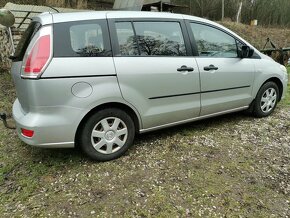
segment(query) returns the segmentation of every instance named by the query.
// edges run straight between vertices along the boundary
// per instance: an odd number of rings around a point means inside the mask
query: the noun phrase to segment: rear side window
[[[186,56],[187,54],[181,28],[179,22],[149,22],[142,21],[138,22],[116,22],[116,29],[119,47],[119,51],[121,56]]]
[[[31,22],[28,27],[23,34],[21,38],[21,39],[18,44],[15,52],[13,61],[22,61],[25,54],[27,48],[29,44],[33,37],[41,27],[41,24],[38,22]]]
[[[238,56],[237,49],[237,44],[236,39],[222,31],[218,29],[206,25],[200,24],[192,23],[190,24],[196,43],[198,48],[199,56],[215,57],[228,58],[234,58]]]
[[[59,23],[54,25],[54,57],[99,57],[111,56],[111,51],[110,47],[108,29],[105,20],[95,20],[93,21],[85,21],[77,22]]]
[[[119,46],[120,54],[123,56],[132,56],[139,55],[137,42],[135,37],[133,27],[131,22],[120,22],[116,23],[116,29]]]
[[[141,56],[185,56],[186,54],[185,44],[184,41],[180,25],[178,22],[133,22],[136,30],[137,39],[140,50]]]

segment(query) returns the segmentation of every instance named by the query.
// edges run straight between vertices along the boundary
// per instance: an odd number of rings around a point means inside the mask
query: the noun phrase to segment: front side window
[[[192,23],[190,24],[198,49],[199,56],[214,57],[230,58],[234,58],[238,57],[236,39],[222,31],[212,27],[206,25],[200,24]]]

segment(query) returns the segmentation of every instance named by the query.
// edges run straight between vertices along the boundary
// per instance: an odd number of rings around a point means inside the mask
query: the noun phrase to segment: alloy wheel
[[[261,109],[264,113],[268,113],[272,110],[274,109],[277,99],[277,94],[275,89],[273,88],[269,88],[263,93],[260,104]]]
[[[125,123],[120,119],[116,117],[109,117],[103,119],[96,124],[91,134],[91,141],[94,148],[95,149],[99,152],[103,154],[111,154],[116,152],[122,148],[125,144],[128,136],[128,129]]]

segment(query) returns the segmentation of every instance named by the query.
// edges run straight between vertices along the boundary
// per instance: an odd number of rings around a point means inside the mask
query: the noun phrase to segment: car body
[[[250,109],[259,117],[267,116],[273,111],[277,103],[286,93],[288,79],[286,68],[261,53],[246,41],[233,32],[222,26],[206,19],[180,14],[148,12],[107,12],[45,13],[34,18],[21,41],[13,58],[12,73],[17,92],[17,98],[13,106],[13,116],[16,122],[18,135],[22,141],[31,145],[48,148],[73,147],[78,143],[91,158],[102,161],[116,158],[123,154],[133,142],[135,133],[142,133],[184,123],[232,112]],[[264,86],[271,83],[268,88]]]

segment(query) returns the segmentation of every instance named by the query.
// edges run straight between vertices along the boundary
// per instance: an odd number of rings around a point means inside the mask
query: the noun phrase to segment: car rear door
[[[142,118],[143,129],[147,129],[185,120],[198,116],[200,112],[200,92],[199,73],[197,65],[192,55],[189,46],[189,40],[183,20],[178,20],[144,19],[109,19],[114,56],[114,62],[121,91],[124,99],[136,108],[139,112]]]
[[[211,25],[189,21],[187,25],[190,34],[191,40],[195,45],[198,52],[196,59],[200,71],[201,91],[201,116],[231,110],[240,109],[249,105],[253,99],[252,94],[252,87],[254,79],[254,64],[252,59],[248,58],[241,59],[239,56],[239,51],[244,44],[233,36],[223,30]]]

